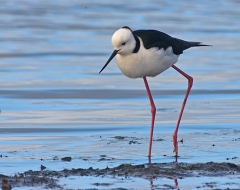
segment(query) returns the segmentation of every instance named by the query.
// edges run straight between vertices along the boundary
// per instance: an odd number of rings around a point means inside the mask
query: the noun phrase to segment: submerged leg
[[[188,79],[188,86],[184,100],[182,106],[178,120],[175,130],[173,134],[173,139],[174,151],[176,154],[176,158],[178,154],[178,147],[177,136],[179,127],[181,120],[185,105],[187,101],[188,96],[190,92],[193,82],[193,78],[192,77],[188,75],[184,72],[174,65],[172,65],[173,68],[181,74]]]
[[[152,97],[151,92],[149,88],[148,83],[146,77],[143,77],[144,82],[148,96],[150,101],[151,107],[152,119],[150,133],[150,137],[149,148],[148,155],[149,159],[151,157],[152,141],[154,126],[155,116],[156,112],[156,108]]]

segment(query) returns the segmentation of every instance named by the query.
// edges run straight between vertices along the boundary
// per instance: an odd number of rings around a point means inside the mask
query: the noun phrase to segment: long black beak
[[[114,50],[112,54],[106,63],[100,71],[99,74],[101,73],[110,62],[116,55],[117,54],[119,50]]]

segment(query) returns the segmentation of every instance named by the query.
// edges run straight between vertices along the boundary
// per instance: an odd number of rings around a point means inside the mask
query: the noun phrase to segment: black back
[[[155,47],[157,47],[160,49],[164,48],[165,50],[169,47],[171,46],[174,54],[178,55],[183,53],[183,51],[189,48],[197,46],[208,46],[206,45],[200,44],[200,42],[190,42],[175,38],[172,37],[167,34],[164,33],[156,30],[135,30],[137,31],[133,31],[133,34],[141,38],[143,42],[145,48],[148,49]]]

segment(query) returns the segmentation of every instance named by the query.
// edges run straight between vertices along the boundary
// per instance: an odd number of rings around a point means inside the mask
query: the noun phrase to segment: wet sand
[[[187,163],[181,163],[171,162],[173,163],[147,164],[135,165],[127,164],[123,164],[113,168],[98,169],[94,169],[91,167],[87,169],[77,168],[69,169],[65,169],[61,171],[50,171],[45,169],[47,168],[41,165],[41,171],[34,171],[30,170],[23,173],[19,173],[12,177],[8,176],[0,175],[0,179],[8,180],[8,183],[15,187],[38,187],[54,189],[64,189],[64,184],[58,183],[63,178],[70,178],[74,176],[81,180],[81,177],[87,176],[91,176],[105,178],[122,178],[122,180],[134,177],[135,178],[144,178],[150,181],[150,183],[153,183],[153,179],[157,179],[166,178],[174,180],[175,185],[170,185],[171,189],[178,189],[178,179],[186,178],[201,177],[220,177],[224,179],[228,176],[234,177],[240,179],[240,166],[230,163],[216,163],[212,162],[204,163],[191,164]],[[96,182],[94,185],[97,187],[103,187],[113,189],[116,185],[109,183],[101,183]],[[194,188],[201,188],[206,185],[210,188],[215,188],[219,186],[216,181],[210,185],[206,182],[202,184],[202,187],[197,186]],[[136,184],[134,189],[143,189]],[[227,185],[232,186],[231,182],[226,182]],[[161,184],[167,187],[169,184]],[[239,183],[235,183],[233,184],[239,186]],[[79,188],[81,188],[81,184],[79,184]]]
[[[220,189],[224,188],[240,187],[240,162],[238,148],[240,145],[239,130],[225,129],[206,130],[205,132],[185,132],[180,134],[181,142],[179,142],[179,155],[178,162],[176,162],[172,150],[171,133],[160,133],[158,128],[154,136],[153,147],[153,156],[150,164],[147,157],[148,137],[146,127],[136,131],[137,128],[126,129],[125,127],[113,130],[115,131],[99,128],[97,132],[91,126],[88,130],[84,130],[77,128],[63,129],[59,128],[45,129],[8,129],[0,130],[1,134],[5,134],[5,138],[1,137],[4,142],[1,148],[7,150],[0,158],[4,164],[1,171],[0,179],[7,179],[9,183],[15,189],[27,188],[34,189],[48,188],[53,189],[89,189],[93,188],[100,189],[158,189],[156,188],[184,189],[215,188]],[[196,180],[196,182],[188,186],[185,180]],[[142,185],[137,185],[140,179],[145,180]],[[120,135],[113,136],[112,133],[116,133]],[[124,184],[118,183],[122,180]],[[133,180],[135,183],[131,184]]]

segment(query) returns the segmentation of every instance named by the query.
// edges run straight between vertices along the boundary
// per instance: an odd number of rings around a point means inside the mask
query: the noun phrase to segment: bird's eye
[[[124,45],[127,43],[125,42],[123,43],[121,44]]]

